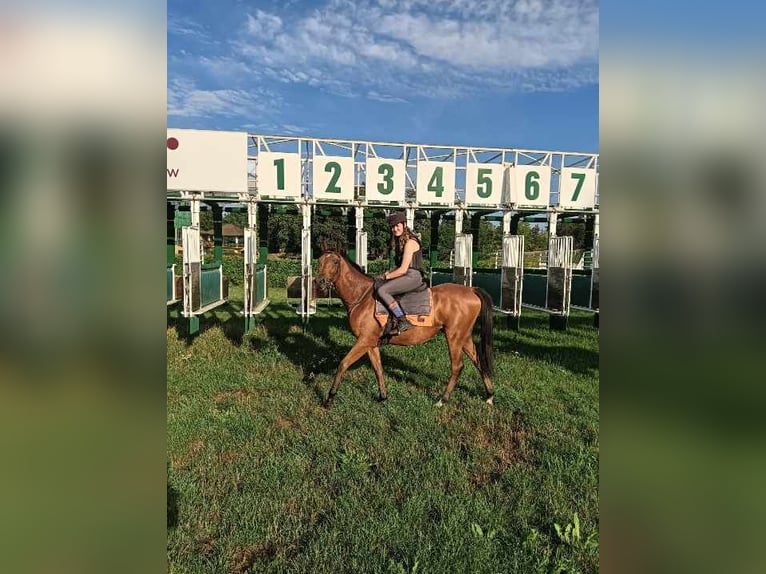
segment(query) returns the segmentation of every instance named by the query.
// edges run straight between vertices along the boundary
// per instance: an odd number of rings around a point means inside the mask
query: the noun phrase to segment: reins
[[[356,306],[360,303],[371,290],[374,286],[374,283],[368,287],[355,302],[351,305],[350,306],[348,311],[349,315]]]

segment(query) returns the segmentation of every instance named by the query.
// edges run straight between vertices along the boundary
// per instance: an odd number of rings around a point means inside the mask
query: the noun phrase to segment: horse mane
[[[364,270],[356,263],[350,260],[347,255],[338,251],[334,250],[329,250],[324,253],[332,253],[339,256],[348,263],[350,267],[351,267],[361,274],[370,279],[373,279],[373,277],[364,272]]]

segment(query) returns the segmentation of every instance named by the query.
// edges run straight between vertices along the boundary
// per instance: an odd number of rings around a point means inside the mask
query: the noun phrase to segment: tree
[[[585,239],[585,225],[581,223],[565,223],[557,226],[557,236],[573,236],[573,249],[577,250],[584,249]]]
[[[200,230],[211,231],[213,230],[213,218],[211,210],[204,210],[200,209]]]
[[[229,223],[237,226],[244,229],[246,227],[248,222],[247,217],[247,213],[237,211],[235,212],[225,212],[223,219],[224,223]]]

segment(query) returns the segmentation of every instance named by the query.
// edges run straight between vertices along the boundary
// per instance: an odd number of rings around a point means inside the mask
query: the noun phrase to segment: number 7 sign
[[[593,209],[595,205],[596,179],[596,170],[592,169],[570,168],[562,168],[559,180],[559,207],[566,209]]]

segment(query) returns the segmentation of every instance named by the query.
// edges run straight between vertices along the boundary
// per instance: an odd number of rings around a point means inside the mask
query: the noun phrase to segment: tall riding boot
[[[414,327],[407,319],[405,315],[401,317],[397,318],[397,322],[398,330],[400,334]]]

